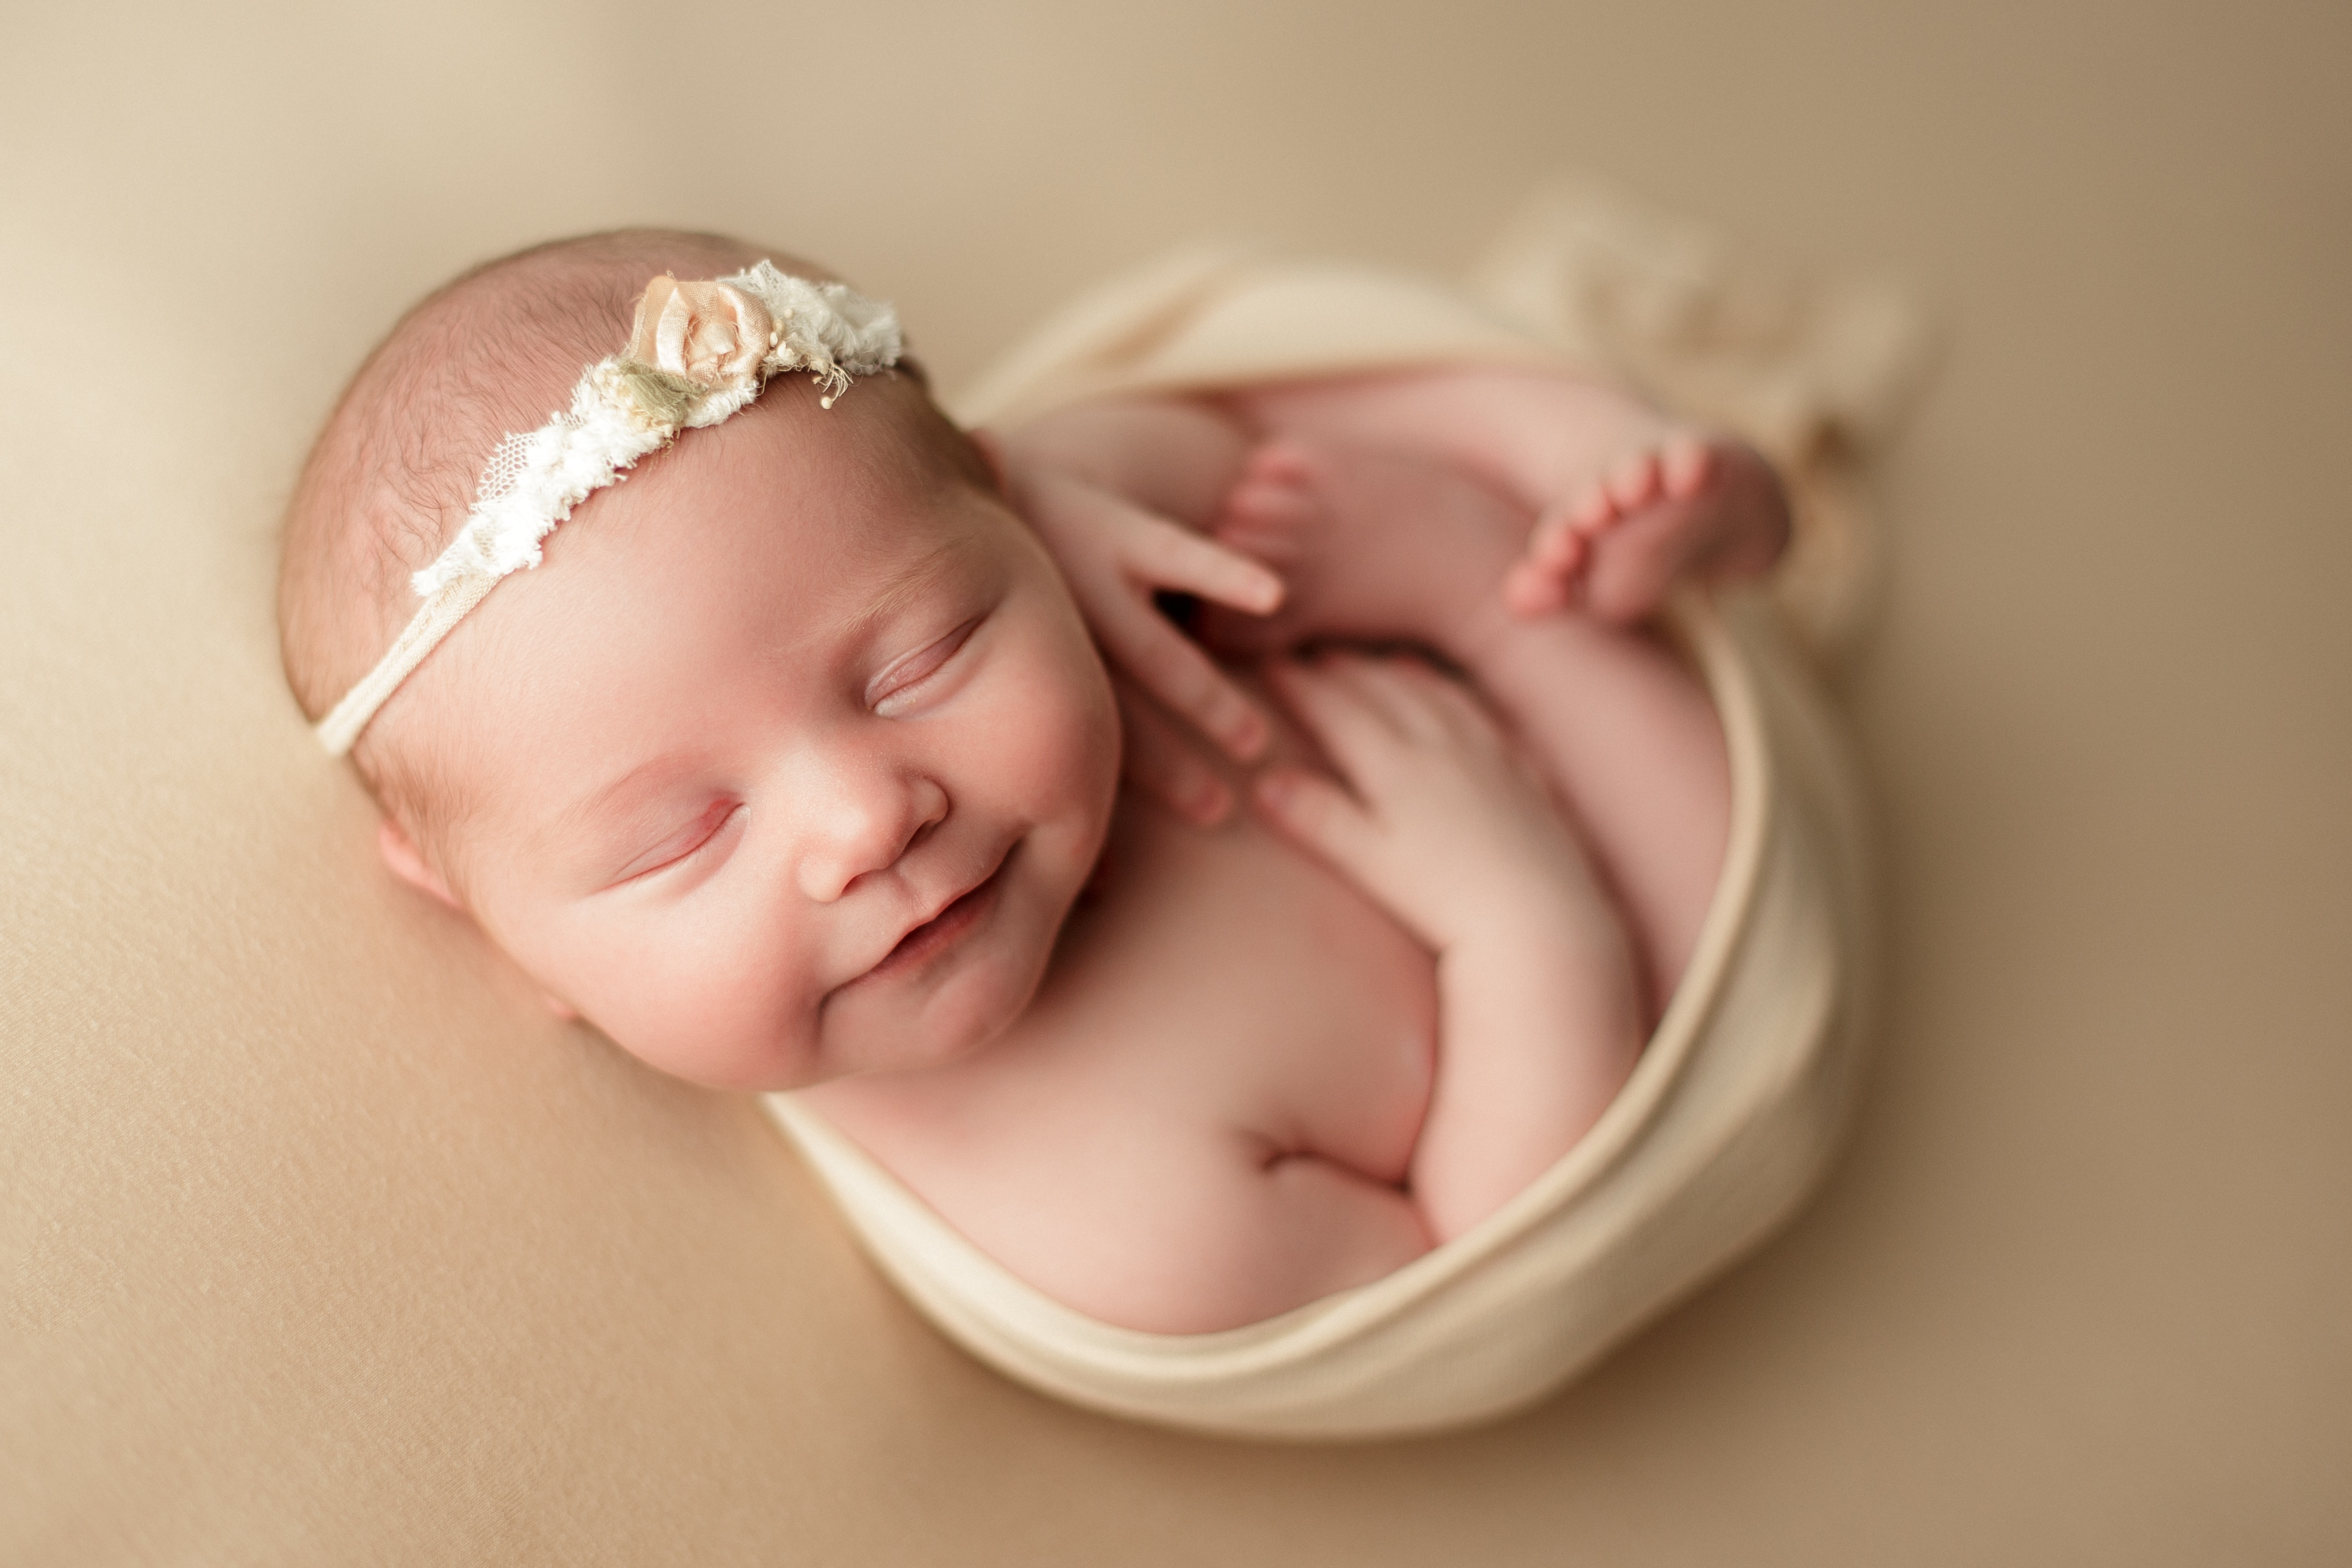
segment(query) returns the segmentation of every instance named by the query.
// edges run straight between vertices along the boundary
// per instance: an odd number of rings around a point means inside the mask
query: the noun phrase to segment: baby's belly
[[[1403,1180],[1428,1101],[1434,1064],[1435,972],[1432,955],[1353,887],[1244,814],[1214,831],[1186,824],[1129,795],[1122,795],[1100,886],[1073,916],[1037,1002],[994,1050],[1058,1067],[1091,1092],[1132,1099],[1136,1113],[1183,1115],[1265,1139],[1275,1152],[1313,1151],[1384,1181]]]

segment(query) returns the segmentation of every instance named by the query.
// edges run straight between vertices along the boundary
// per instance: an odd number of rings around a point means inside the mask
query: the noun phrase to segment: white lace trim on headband
[[[441,555],[412,579],[424,604],[385,656],[315,728],[331,754],[345,754],[383,702],[505,574],[540,563],[543,540],[579,503],[685,429],[717,425],[755,400],[770,376],[804,369],[822,388],[826,408],[859,376],[895,365],[903,347],[895,311],[837,283],[817,283],[784,273],[764,259],[748,270],[715,281],[681,283],[667,276],[654,279],[641,297],[627,350],[588,367],[573,389],[572,405],[534,431],[507,437],[488,460],[466,524]]]

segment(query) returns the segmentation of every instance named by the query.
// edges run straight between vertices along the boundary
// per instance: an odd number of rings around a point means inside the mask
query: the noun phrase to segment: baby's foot
[[[1531,617],[1573,605],[1608,621],[1629,624],[1654,611],[1675,582],[1688,574],[1759,571],[1777,558],[1790,533],[1789,506],[1777,477],[1763,457],[1742,444],[1681,432],[1625,456],[1542,516],[1505,584],[1505,599],[1515,614]]]
[[[1529,525],[1525,513],[1452,468],[1363,448],[1315,445],[1282,437],[1253,450],[1211,530],[1221,542],[1265,562],[1286,580],[1286,596],[1278,613],[1259,618],[1210,606],[1197,628],[1208,645],[1234,655],[1263,655],[1286,650],[1316,638],[1416,642],[1452,654],[1469,627],[1492,616],[1499,584],[1523,551]]]

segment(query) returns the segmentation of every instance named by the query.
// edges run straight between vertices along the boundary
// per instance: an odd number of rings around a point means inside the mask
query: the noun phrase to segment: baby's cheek
[[[1006,733],[1018,733],[1024,742],[1015,751],[1023,781],[1041,795],[1040,805],[1054,816],[1071,814],[1107,822],[1117,784],[1120,741],[1117,710],[1107,678],[1087,647],[1077,650],[1055,649],[1062,657],[1045,661],[1024,689],[1024,710],[1019,724],[1006,726]]]
[[[1118,762],[1116,724],[1088,723],[1090,714],[1056,715],[1054,722],[1037,727],[1020,763],[1023,816],[1031,824],[1030,848],[1050,862],[1056,880],[1067,883],[1064,890],[1073,899],[1094,865],[1108,828],[1117,795]]]
[[[1021,786],[1028,795],[1027,809],[1055,816],[1076,811],[1107,821],[1117,782],[1120,742],[1118,716],[1108,674],[1060,576],[1033,536],[1024,533],[1019,552],[1028,574],[1008,600],[1007,644],[991,700],[978,714],[977,753],[992,769],[995,783]]]
[[[814,1011],[796,972],[772,945],[763,952],[751,921],[680,919],[580,933],[561,966],[573,977],[567,999],[621,1047],[665,1073],[719,1089],[756,1089],[789,1087],[800,1081],[807,1048],[802,1019]]]

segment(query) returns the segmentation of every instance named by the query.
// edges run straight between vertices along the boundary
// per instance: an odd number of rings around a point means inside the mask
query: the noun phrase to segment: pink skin
[[[1255,801],[1276,827],[1353,879],[1437,955],[1441,1055],[1412,1165],[1411,1188],[1433,1237],[1454,1237],[1493,1212],[1571,1146],[1605,1110],[1637,1059],[1645,1027],[1633,945],[1583,847],[1563,824],[1540,775],[1469,689],[1414,659],[1339,655],[1307,665],[1275,664],[1279,692],[1335,765],[1337,779],[1298,765],[1275,767],[1259,780]]]
[[[1528,517],[1494,490],[1442,464],[1276,435],[1255,450],[1213,527],[1222,541],[1261,556],[1285,572],[1289,592],[1278,614],[1255,618],[1213,608],[1200,625],[1212,647],[1264,657],[1329,638],[1410,642],[1436,651],[1467,673],[1541,766],[1555,795],[1589,839],[1598,872],[1631,921],[1649,984],[1650,1012],[1662,1010],[1698,937],[1727,832],[1727,766],[1718,726],[1704,693],[1653,637],[1575,613],[1522,616],[1507,609],[1495,586],[1524,565]]]
[[[892,439],[879,384],[823,413],[803,387],[779,384],[752,411],[685,442],[588,502],[551,541],[543,567],[509,579],[395,699],[378,721],[431,723],[451,738],[471,809],[454,823],[441,864],[456,868],[465,907],[563,1011],[575,1011],[662,1070],[707,1085],[759,1090],[957,1058],[991,1040],[1027,1005],[1106,834],[1115,786],[1118,731],[1107,679],[1057,574],[1033,534],[1000,502],[966,482],[916,472]],[[395,871],[446,900],[453,889],[391,827],[385,855]]]
[[[871,382],[827,414],[793,384],[593,499],[551,542],[545,566],[506,582],[378,717],[390,742],[440,741],[460,810],[431,864],[393,826],[384,857],[408,880],[467,909],[551,997],[666,1072],[736,1089],[815,1085],[816,1103],[989,1254],[1057,1299],[1109,1321],[1169,1332],[1234,1327],[1385,1273],[1486,1215],[1574,1142],[1611,1098],[1640,1046],[1643,972],[1670,981],[1719,856],[1719,743],[1703,698],[1655,647],[1579,616],[1514,620],[1496,589],[1528,537],[1507,462],[1434,458],[1354,488],[1345,436],[1413,412],[1413,387],[1286,388],[1254,430],[1216,407],[1123,410],[1092,426],[1069,473],[1008,442],[1007,488],[1040,512],[1032,533],[995,495],[909,462],[887,401],[910,390]],[[1211,662],[1150,607],[1168,586],[1256,614],[1283,601],[1282,582],[1197,529],[1218,510],[1260,432],[1296,442],[1305,498],[1288,524],[1291,596],[1274,642],[1341,627],[1429,642],[1474,671],[1508,732],[1459,686],[1404,660],[1276,667],[1267,688]],[[1249,781],[1182,742],[1197,720],[1229,757],[1272,756],[1250,814],[1229,811]],[[1124,752],[1128,773],[1213,833],[1116,792],[1122,707],[1141,717]],[[1473,434],[1518,416],[1511,388],[1490,408],[1443,400]],[[1123,668],[1118,698],[1077,607]],[[1211,778],[1210,795],[1168,787],[1186,766]]]
[[[1617,629],[1648,616],[1677,580],[1760,571],[1787,539],[1788,505],[1769,465],[1745,446],[1697,437],[1613,387],[1532,371],[1441,368],[1259,386],[1205,401],[1145,398],[1082,405],[1049,416],[1007,440],[1008,465],[1037,501],[1059,502],[1052,477],[1064,470],[1139,508],[1159,509],[1283,574],[1286,596],[1273,614],[1235,598],[1209,605],[1198,629],[1225,653],[1262,658],[1313,637],[1414,642],[1440,650],[1467,671],[1543,763],[1553,787],[1586,830],[1602,873],[1635,924],[1654,1005],[1661,1005],[1697,938],[1726,833],[1722,740],[1705,696],[1654,641]],[[1158,704],[1129,703],[1128,776],[1171,807],[1219,797],[1216,773],[1182,724],[1211,705],[1229,710],[1246,700],[1236,693],[1151,688]],[[1089,511],[1066,507],[1036,519],[1049,539],[1087,530]],[[1090,620],[1103,613],[1081,593]]]
[[[1621,390],[1590,379],[1524,369],[1437,367],[1264,384],[1202,400],[1145,397],[1097,401],[1056,411],[1007,436],[1003,444],[1006,488],[1054,551],[1118,675],[1128,736],[1127,776],[1171,809],[1205,826],[1223,819],[1234,797],[1198,742],[1237,762],[1255,761],[1266,735],[1249,697],[1151,610],[1153,590],[1173,590],[1252,616],[1282,604],[1281,560],[1257,552],[1299,516],[1327,512],[1299,459],[1318,448],[1434,463],[1522,514],[1509,562],[1482,593],[1530,624],[1572,610],[1606,626],[1634,626],[1654,613],[1676,581],[1757,573],[1775,561],[1790,534],[1789,505],[1770,466],[1749,447],[1678,426]]]
[[[1625,625],[1652,613],[1671,584],[1687,575],[1750,573],[1771,563],[1787,540],[1788,516],[1777,480],[1758,453],[1744,446],[1675,431],[1654,447],[1637,447],[1584,482],[1538,520],[1522,560],[1504,582],[1504,598],[1514,613],[1529,617],[1580,605],[1603,619]]]
[[[1220,745],[1268,757],[1245,816],[1203,834],[1136,801],[1121,811],[1097,892],[1077,913],[1037,1002],[987,1053],[934,1068],[814,1090],[833,1119],[997,1260],[1067,1304],[1115,1323],[1171,1333],[1232,1328],[1382,1274],[1476,1224],[1572,1146],[1612,1099],[1696,938],[1719,864],[1728,802],[1720,731],[1704,693],[1660,645],[1582,615],[1510,616],[1498,589],[1528,543],[1530,514],[1475,463],[1349,446],[1350,400],[1370,391],[1363,426],[1381,437],[1396,384],[1284,390],[1253,427],[1228,406],[1139,400],[1067,409],[1002,443],[1011,484],[1060,557],[1097,563],[1071,576],[1097,628],[1149,610],[1151,587],[1183,586],[1229,604],[1201,623],[1211,642],[1257,656],[1329,637],[1423,642],[1470,671],[1508,732],[1465,689],[1404,658],[1223,668],[1224,693],[1195,679],[1159,683],[1136,661],[1126,771],[1151,796],[1200,821],[1202,776],[1228,797],[1243,779],[1182,742],[1181,721],[1274,702],[1271,747]],[[1448,386],[1447,411],[1468,432],[1514,426],[1575,446],[1580,430],[1522,417],[1528,388],[1508,379]],[[1168,549],[1169,536],[1215,526],[1214,542],[1259,553],[1285,576],[1285,596],[1212,592],[1213,552]],[[1272,465],[1286,494],[1262,509],[1243,499]],[[1138,541],[1193,576],[1168,582]]]
[[[1254,763],[1263,754],[1271,732],[1258,706],[1154,605],[1156,591],[1179,592],[1249,615],[1265,615],[1281,605],[1284,583],[1267,565],[1201,533],[1197,522],[1213,512],[1242,447],[1231,421],[1198,405],[1112,401],[1076,405],[1025,429],[1011,444],[980,432],[1009,497],[1045,539],[1117,675],[1128,742],[1126,774],[1168,808],[1203,826],[1223,821],[1235,799],[1226,781],[1194,754],[1194,733],[1234,762]]]
[[[1452,465],[1536,519],[1521,555],[1501,586],[1512,612],[1529,618],[1572,607],[1614,625],[1632,625],[1653,613],[1677,580],[1758,572],[1775,561],[1789,537],[1786,499],[1768,462],[1746,445],[1678,426],[1621,391],[1596,382],[1539,372],[1464,368],[1339,378],[1255,389],[1230,399],[1244,422],[1257,430],[1317,443],[1364,447]],[[1283,458],[1273,451],[1244,484],[1283,485]]]

